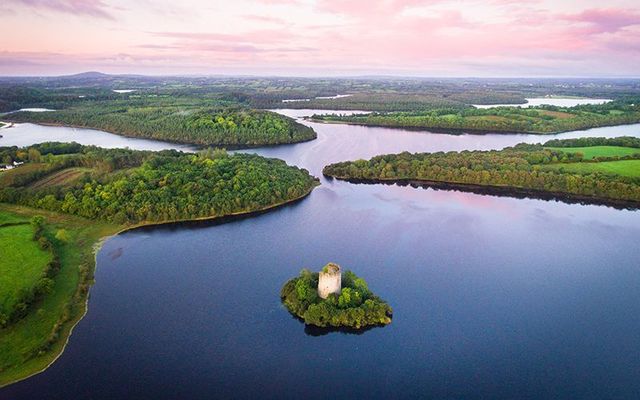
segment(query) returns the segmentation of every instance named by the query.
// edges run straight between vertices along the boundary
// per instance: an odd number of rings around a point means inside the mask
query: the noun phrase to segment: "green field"
[[[586,161],[597,157],[612,157],[616,156],[620,157],[628,155],[640,153],[640,148],[634,148],[618,146],[591,146],[589,147],[571,147],[563,148],[547,147],[551,150],[562,151],[568,153],[575,153],[579,152],[583,154]]]
[[[578,173],[592,173],[599,172],[613,175],[617,175],[629,177],[640,177],[640,160],[621,160],[619,161],[598,162],[586,163],[578,163],[556,164],[545,166],[545,169],[561,170],[565,172]]]
[[[30,185],[30,189],[42,189],[55,186],[68,186],[74,182],[86,173],[90,173],[93,169],[89,168],[74,167],[61,170],[48,175]]]
[[[41,370],[54,360],[61,351],[66,342],[66,336],[85,311],[86,292],[87,284],[91,281],[95,263],[93,246],[101,238],[115,233],[118,227],[99,221],[92,221],[81,218],[22,207],[4,204],[0,204],[0,223],[7,221],[28,220],[35,215],[45,216],[47,233],[52,233],[61,228],[66,229],[70,235],[69,243],[57,247],[61,260],[62,267],[55,277],[53,292],[37,303],[28,315],[14,324],[1,330],[0,339],[0,387]],[[0,240],[0,245],[13,249],[22,242],[14,234]],[[14,252],[0,248],[4,267],[5,255]],[[0,281],[0,287],[5,288],[5,284]],[[0,227],[0,233],[8,227]],[[28,225],[24,225],[28,230],[32,228]],[[4,280],[4,271],[0,277]],[[57,331],[53,327],[60,327]]]
[[[21,216],[16,214],[0,212],[0,227],[4,226],[4,225],[20,223],[25,223],[29,222],[28,220]]]
[[[0,265],[0,314],[8,315],[9,311],[18,303],[20,293],[34,286],[51,259],[51,254],[39,248],[37,242],[32,240],[33,229],[26,220],[25,224],[0,226],[0,252],[3,256]],[[3,219],[12,217],[4,213],[0,213],[6,215]]]
[[[11,186],[15,184],[23,177],[31,174],[37,172],[42,171],[48,168],[48,165],[45,163],[28,163],[18,167],[11,170],[0,173],[0,187],[5,186]]]

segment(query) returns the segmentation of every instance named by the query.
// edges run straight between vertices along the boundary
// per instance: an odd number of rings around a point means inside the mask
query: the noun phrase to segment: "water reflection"
[[[640,391],[639,379],[640,327],[639,212],[599,206],[389,185],[356,185],[322,178],[322,186],[301,202],[256,216],[134,230],[109,239],[100,252],[88,314],[77,327],[64,354],[48,371],[0,391],[0,397],[13,399],[122,398],[253,398],[257,397],[360,398],[635,398]],[[279,292],[284,282],[304,267],[317,269],[331,260],[365,278],[372,289],[394,308],[394,321],[383,329],[373,329],[362,335],[332,333],[316,336],[316,330],[305,329],[280,305]],[[384,129],[316,124],[319,140],[278,148],[249,150],[307,168],[317,175],[328,162],[370,157],[380,152],[453,150],[463,148],[498,148],[524,141],[546,139],[527,135],[454,136]],[[602,136],[639,133],[638,125],[586,131],[589,135]]]

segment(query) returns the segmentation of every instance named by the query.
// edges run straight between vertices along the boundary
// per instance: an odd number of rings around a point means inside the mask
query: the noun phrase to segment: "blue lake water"
[[[135,230],[109,239],[98,254],[98,264],[87,316],[78,324],[62,357],[45,372],[0,391],[1,399],[228,398],[636,398],[640,397],[640,212],[588,205],[386,185],[360,185],[322,179],[322,185],[301,202],[254,217],[241,218],[225,223],[193,223]],[[371,288],[394,307],[393,324],[357,335],[336,333],[315,336],[281,306],[278,293],[283,283],[304,267],[318,269],[332,260],[366,278]],[[331,162],[401,151],[427,151],[500,148],[522,142],[537,142],[548,138],[529,135],[452,135],[352,126],[311,124],[318,133],[317,141],[250,151],[308,168],[316,177]],[[555,135],[561,137],[640,135],[640,124]],[[294,109],[285,113],[298,117],[306,112]],[[53,139],[60,128],[46,128]]]

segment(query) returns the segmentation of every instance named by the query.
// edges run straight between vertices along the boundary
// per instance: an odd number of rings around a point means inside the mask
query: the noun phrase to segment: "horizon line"
[[[527,75],[489,75],[485,76],[463,75],[427,75],[411,74],[407,75],[397,74],[351,74],[328,75],[302,74],[298,75],[294,74],[259,74],[247,73],[243,74],[223,73],[183,73],[162,74],[146,73],[110,73],[92,70],[77,73],[59,74],[34,74],[22,75],[18,74],[0,75],[0,79],[9,78],[65,78],[90,74],[103,75],[107,77],[180,77],[188,78],[193,77],[209,78],[224,77],[249,78],[292,78],[315,79],[327,78],[342,79],[361,79],[374,78],[381,79],[385,78],[396,79],[480,79],[582,79],[605,80],[623,79],[634,80],[640,80],[640,75]]]

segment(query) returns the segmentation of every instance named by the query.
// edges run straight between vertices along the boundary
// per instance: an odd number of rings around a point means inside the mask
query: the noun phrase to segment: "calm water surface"
[[[551,98],[544,97],[540,98],[527,98],[527,103],[519,105],[509,104],[485,105],[474,105],[474,107],[478,108],[507,107],[512,107],[514,106],[527,108],[542,105],[549,105],[563,107],[571,107],[579,105],[594,104],[603,104],[612,100],[608,99],[575,98],[559,98],[553,97]]]
[[[67,350],[48,371],[0,391],[2,399],[227,398],[587,398],[636,398],[640,396],[640,213],[605,207],[380,185],[358,185],[322,179],[322,185],[301,202],[262,215],[221,224],[189,224],[131,231],[108,240],[98,255],[98,265],[88,313],[75,330]],[[305,266],[318,269],[331,260],[367,278],[371,288],[395,308],[393,324],[357,335],[336,333],[317,336],[291,317],[280,304],[278,293],[283,283]],[[393,152],[499,148],[525,141],[534,142],[546,139],[529,135],[445,135],[376,128],[314,124],[318,141],[252,151],[307,168],[318,177],[325,163]],[[640,135],[639,124],[564,134],[557,137]]]
[[[97,130],[79,128],[46,126],[28,123],[20,123],[8,128],[4,128],[0,129],[0,146],[28,146],[35,143],[39,143],[51,141],[64,142],[76,142],[85,145],[94,145],[106,148],[122,148],[126,147],[137,150],[150,150],[157,151],[167,149],[176,149],[186,151],[194,150],[193,146],[168,143],[157,141],[135,138],[130,138]]]

